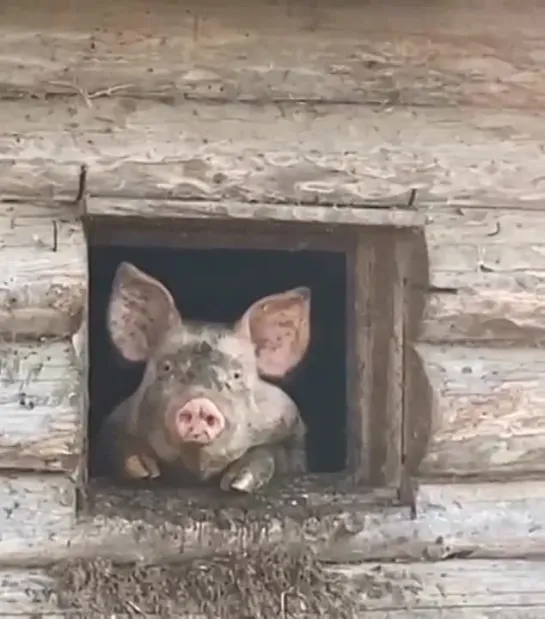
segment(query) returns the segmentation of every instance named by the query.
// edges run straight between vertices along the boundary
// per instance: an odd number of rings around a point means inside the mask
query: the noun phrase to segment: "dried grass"
[[[71,611],[71,616],[89,616],[88,613],[115,614],[119,613],[125,616],[144,616],[176,617],[192,615],[214,618],[233,617],[259,619],[325,615],[343,619],[354,615],[347,609],[349,590],[347,582],[327,571],[310,550],[298,546],[268,549],[248,553],[217,555],[206,560],[187,560],[180,563],[154,566],[138,565],[114,566],[111,562],[101,561],[88,562],[80,561],[57,565],[49,570],[57,583],[57,594],[62,608]]]

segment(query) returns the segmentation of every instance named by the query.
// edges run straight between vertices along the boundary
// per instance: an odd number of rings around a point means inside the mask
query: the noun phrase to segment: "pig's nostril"
[[[208,399],[209,398],[194,398],[184,403],[181,407],[176,410],[175,417],[175,426],[172,430],[184,441],[205,444],[211,441],[222,432],[225,424],[224,418],[215,403]]]

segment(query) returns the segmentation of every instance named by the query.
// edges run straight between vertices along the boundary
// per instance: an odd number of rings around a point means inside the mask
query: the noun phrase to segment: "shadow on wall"
[[[163,282],[171,291],[183,317],[187,319],[230,323],[234,322],[253,301],[265,295],[302,285],[312,289],[312,342],[305,361],[297,372],[283,386],[298,404],[309,429],[307,444],[310,470],[314,472],[339,472],[345,467],[347,398],[346,393],[346,272],[345,255],[340,253],[300,251],[212,250],[183,250],[149,247],[137,249],[133,247],[94,246],[89,249],[91,291],[90,308],[90,351],[91,357],[89,434],[92,454],[94,437],[104,416],[138,386],[142,373],[142,366],[132,366],[123,360],[113,347],[106,329],[105,314],[114,275],[120,262],[127,261]]]

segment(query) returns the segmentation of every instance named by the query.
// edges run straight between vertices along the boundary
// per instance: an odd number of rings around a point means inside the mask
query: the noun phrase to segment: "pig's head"
[[[255,389],[260,378],[280,378],[293,369],[303,357],[309,345],[310,333],[310,289],[301,287],[265,297],[252,304],[233,327],[187,322],[183,320],[168,289],[160,282],[128,263],[121,263],[115,277],[107,317],[111,339],[126,360],[146,363],[144,375],[136,394],[137,415],[151,432],[161,431],[171,447],[178,448],[185,444],[205,446],[218,441],[224,442],[241,427],[250,426],[252,417],[260,414],[255,403]]]

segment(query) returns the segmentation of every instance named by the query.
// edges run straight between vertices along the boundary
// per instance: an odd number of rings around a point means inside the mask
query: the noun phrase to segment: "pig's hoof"
[[[125,471],[128,476],[133,479],[139,479],[154,478],[158,477],[160,473],[156,463],[151,459],[145,456],[140,456],[134,455],[129,457],[125,461]]]
[[[254,475],[250,470],[245,471],[231,482],[230,487],[232,489],[242,492],[250,493],[256,489],[256,481]]]
[[[241,492],[250,493],[256,490],[256,481],[255,476],[251,470],[246,469],[238,472],[235,475],[233,471],[227,472],[220,481],[220,489],[227,492],[233,490]]]
[[[140,457],[143,463],[149,474],[150,478],[154,479],[160,476],[160,470],[156,462],[151,458],[144,454]]]

